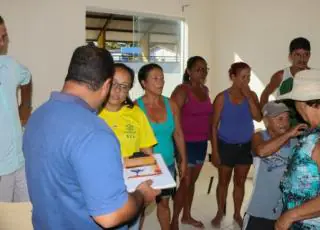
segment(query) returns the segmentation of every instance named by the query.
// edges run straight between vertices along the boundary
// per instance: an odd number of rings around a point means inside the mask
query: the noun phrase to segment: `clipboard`
[[[123,172],[124,174],[125,183],[127,187],[127,191],[130,192],[136,191],[135,190],[139,184],[147,180],[152,179],[153,183],[151,186],[155,189],[165,189],[172,188],[176,187],[176,183],[164,161],[161,155],[162,154],[154,154],[153,156],[154,156],[156,161],[156,165],[152,166],[149,165],[132,168],[124,168]]]

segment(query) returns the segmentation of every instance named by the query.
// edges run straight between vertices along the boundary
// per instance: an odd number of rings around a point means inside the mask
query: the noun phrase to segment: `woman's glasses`
[[[126,84],[120,84],[116,82],[113,82],[112,85],[112,89],[115,90],[120,90],[120,92],[127,93],[129,92],[130,88],[130,86]]]

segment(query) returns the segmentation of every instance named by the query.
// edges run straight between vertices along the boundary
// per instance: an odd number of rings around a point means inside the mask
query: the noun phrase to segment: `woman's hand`
[[[293,223],[294,222],[292,217],[291,216],[291,212],[289,211],[287,212],[286,212],[279,217],[279,218],[276,222],[275,226],[275,230],[288,230],[291,226]]]
[[[242,94],[247,98],[250,98],[252,95],[251,90],[248,84],[245,84],[243,83],[240,89]]]

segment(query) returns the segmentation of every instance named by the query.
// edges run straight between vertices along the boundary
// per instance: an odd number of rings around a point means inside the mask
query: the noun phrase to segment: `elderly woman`
[[[290,159],[287,171],[284,175],[280,187],[283,193],[283,206],[284,208],[282,216],[276,221],[276,230],[293,229],[320,229],[320,175],[319,171],[320,163],[320,144],[319,140],[320,134],[320,70],[306,70],[297,73],[294,79],[293,88],[291,92],[276,98],[280,100],[285,99],[294,100],[297,111],[310,126],[299,138],[299,142],[294,150],[292,158]]]

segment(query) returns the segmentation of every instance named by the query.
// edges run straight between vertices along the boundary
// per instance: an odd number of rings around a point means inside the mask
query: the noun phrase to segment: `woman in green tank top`
[[[141,86],[145,91],[145,93],[142,97],[138,98],[137,103],[147,116],[156,137],[158,144],[154,146],[154,153],[160,153],[173,176],[175,177],[175,162],[176,162],[174,150],[174,141],[175,141],[179,154],[178,166],[180,174],[180,186],[175,195],[174,200],[175,205],[180,204],[184,197],[183,191],[181,187],[184,183],[183,179],[187,169],[185,144],[183,134],[180,123],[179,111],[177,105],[167,97],[162,96],[162,93],[164,85],[164,76],[162,68],[159,65],[151,63],[144,66],[139,70],[138,79]],[[170,230],[170,216],[169,199],[174,193],[174,189],[164,189],[157,198],[157,215],[162,230]]]

